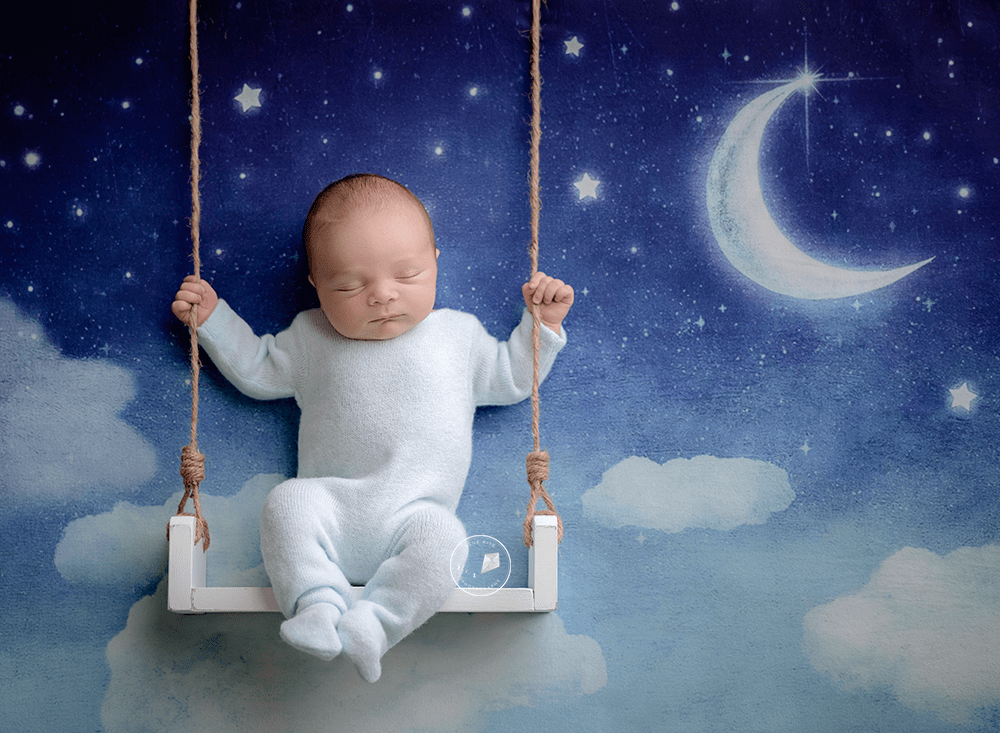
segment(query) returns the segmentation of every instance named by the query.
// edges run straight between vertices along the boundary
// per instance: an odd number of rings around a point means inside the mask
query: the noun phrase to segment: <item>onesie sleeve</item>
[[[301,329],[297,325],[302,315],[298,316],[290,328],[276,335],[255,336],[250,326],[221,298],[212,314],[198,330],[199,342],[225,377],[244,394],[259,399],[275,399],[295,396],[295,385],[300,383],[299,365],[303,363]]]
[[[491,336],[479,325],[480,334],[473,347],[474,394],[477,405],[508,405],[524,400],[531,394],[533,377],[532,316],[525,308],[521,320],[507,342],[499,342]],[[559,336],[542,324],[540,331],[540,344],[539,371],[541,381],[546,378],[558,353],[567,341],[566,328],[562,327]]]

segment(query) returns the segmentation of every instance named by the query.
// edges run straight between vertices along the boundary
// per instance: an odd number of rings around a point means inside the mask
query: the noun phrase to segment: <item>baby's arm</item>
[[[562,281],[546,275],[542,272],[538,272],[522,288],[525,303],[530,311],[533,305],[540,305],[540,321],[556,334],[561,334],[561,324],[568,312],[574,301],[574,289]]]
[[[204,324],[215,308],[219,299],[217,293],[208,282],[191,275],[186,277],[175,297],[172,307],[172,311],[176,317],[186,324],[189,323],[190,314],[194,305],[198,305],[198,327]]]

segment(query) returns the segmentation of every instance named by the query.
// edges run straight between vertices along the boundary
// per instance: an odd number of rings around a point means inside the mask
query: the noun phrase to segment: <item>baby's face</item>
[[[433,308],[436,293],[437,255],[426,220],[414,205],[397,204],[382,212],[360,211],[335,224],[326,224],[317,230],[312,241],[312,272],[309,278],[317,291],[322,310],[335,330],[346,338],[368,340],[390,339],[407,332],[427,317]]]

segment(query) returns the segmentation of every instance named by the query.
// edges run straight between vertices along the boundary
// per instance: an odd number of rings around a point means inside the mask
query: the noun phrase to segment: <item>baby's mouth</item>
[[[379,317],[372,320],[373,323],[381,323],[401,318],[403,314],[400,314],[391,314]]]

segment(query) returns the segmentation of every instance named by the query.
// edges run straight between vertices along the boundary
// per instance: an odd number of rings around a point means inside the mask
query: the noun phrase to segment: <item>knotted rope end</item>
[[[525,547],[533,547],[532,520],[535,515],[547,515],[556,517],[558,527],[557,538],[560,543],[563,536],[563,526],[561,518],[555,508],[554,503],[542,483],[549,478],[549,454],[545,451],[538,450],[528,454],[526,461],[527,477],[531,492],[525,520],[523,526],[522,537]],[[547,508],[536,511],[535,507],[539,499],[543,500]]]
[[[191,443],[182,448],[180,474],[184,484],[185,490],[175,516],[193,516],[196,520],[194,545],[201,541],[203,550],[207,552],[210,542],[209,525],[202,515],[200,503],[199,490],[200,483],[205,477],[205,456],[200,452],[195,444]],[[189,497],[193,503],[194,513],[184,512]],[[169,541],[169,524],[167,533]]]

